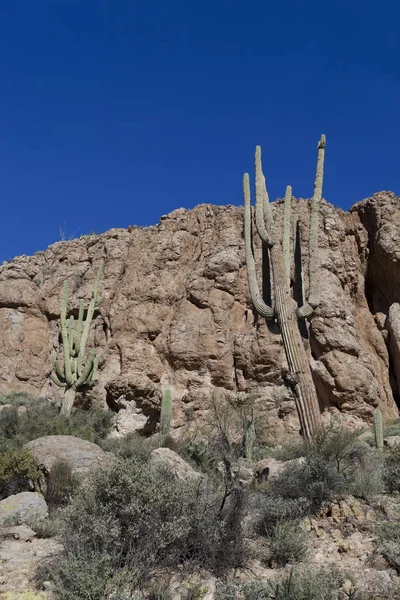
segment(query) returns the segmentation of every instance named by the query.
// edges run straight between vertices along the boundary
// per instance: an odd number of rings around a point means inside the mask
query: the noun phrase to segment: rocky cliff
[[[20,390],[57,399],[63,392],[48,381],[51,368],[50,355],[59,347],[60,298],[63,280],[67,279],[70,292],[69,312],[76,314],[80,298],[89,299],[99,260],[105,260],[103,283],[105,299],[95,316],[91,342],[96,345],[100,358],[99,382],[86,398],[118,411],[119,431],[134,429],[151,432],[155,426],[163,387],[171,386],[174,398],[173,426],[177,432],[198,428],[207,418],[212,390],[216,387],[233,394],[240,392],[250,393],[265,424],[265,439],[276,442],[298,433],[298,421],[290,389],[285,382],[285,357],[279,331],[254,315],[248,296],[243,239],[243,208],[234,206],[201,205],[189,211],[181,208],[163,217],[158,225],[145,228],[113,229],[103,234],[52,244],[44,253],[18,257],[0,267],[0,391]],[[328,414],[339,412],[349,423],[370,422],[374,408],[378,405],[387,419],[396,418],[400,371],[400,313],[396,303],[400,301],[400,198],[389,192],[382,192],[355,205],[348,214],[323,201],[320,222],[320,272],[321,304],[309,324],[310,360],[321,407]],[[303,267],[307,266],[309,204],[306,200],[292,201],[301,234]],[[282,202],[272,204],[275,219],[282,220]],[[255,249],[261,271],[261,250],[255,235]]]

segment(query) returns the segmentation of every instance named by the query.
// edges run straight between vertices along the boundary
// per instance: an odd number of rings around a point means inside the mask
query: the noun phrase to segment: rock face
[[[35,492],[24,492],[7,497],[0,502],[0,526],[7,525],[7,522],[17,519],[23,523],[25,523],[32,519],[39,518],[43,518],[48,516],[48,511],[46,503],[43,497],[39,494]]]
[[[173,435],[201,428],[207,420],[213,387],[223,388],[231,394],[243,393],[252,395],[259,418],[266,425],[262,434],[267,442],[278,442],[298,434],[299,426],[292,394],[285,381],[286,361],[278,328],[254,316],[248,295],[243,242],[243,211],[242,207],[201,205],[192,210],[179,209],[162,218],[158,225],[131,231],[113,229],[102,235],[55,243],[40,255],[18,257],[0,268],[0,391],[15,389],[60,399],[63,392],[49,381],[52,354],[58,348],[60,301],[63,279],[67,279],[70,292],[69,314],[75,313],[81,298],[89,300],[99,260],[105,260],[103,284],[106,299],[96,312],[89,344],[95,344],[100,358],[98,385],[86,395],[88,399],[118,411],[118,429],[121,434],[133,429],[149,433],[155,430],[163,388],[171,387],[173,394]],[[320,279],[321,303],[309,325],[310,361],[321,407],[326,413],[336,412],[353,424],[371,423],[374,407],[379,406],[385,418],[396,418],[397,381],[392,370],[386,319],[391,305],[400,299],[400,199],[389,193],[380,193],[356,205],[348,214],[323,201],[320,219]],[[301,235],[303,269],[307,269],[309,202],[292,200]],[[271,206],[277,223],[282,222],[283,204],[278,201]],[[254,239],[258,267],[261,271],[261,249],[256,235]]]
[[[64,459],[68,461],[71,466],[72,473],[78,473],[82,474],[97,466],[102,462],[107,459],[107,454],[97,445],[88,441],[69,435],[56,435],[42,437],[29,442],[24,446],[32,451],[39,466],[48,474],[54,462],[59,459]]]

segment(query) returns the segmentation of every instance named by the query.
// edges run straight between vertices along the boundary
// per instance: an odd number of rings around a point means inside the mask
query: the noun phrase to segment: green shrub
[[[153,583],[147,591],[146,596],[146,600],[172,600],[172,593],[169,588],[168,584],[161,582],[156,582],[158,583]]]
[[[298,520],[307,514],[310,508],[309,503],[305,498],[292,499],[280,497],[267,492],[268,493],[258,494],[255,502],[256,528],[263,534],[269,534],[278,523],[287,520]]]
[[[48,435],[73,435],[97,443],[111,431],[113,416],[113,412],[100,409],[95,409],[87,411],[78,410],[67,417],[60,415],[58,406],[43,398],[34,398],[25,394],[17,393],[0,398],[2,404],[11,404],[11,407],[3,409],[0,413],[0,452],[12,448],[20,448],[29,441]]]
[[[133,578],[132,586],[146,581],[151,571],[156,568],[175,568],[179,565],[196,569],[203,567],[217,573],[241,565],[243,560],[243,548],[241,531],[240,502],[231,497],[220,515],[221,493],[209,482],[186,483],[176,480],[170,472],[153,467],[136,460],[120,459],[103,466],[88,477],[70,503],[62,512],[61,539],[66,551],[66,556],[50,574],[60,592],[66,600],[73,597],[64,595],[71,592],[78,598],[86,598],[76,582],[83,581],[87,571],[89,579],[93,568],[90,563],[87,568],[84,563],[104,560],[104,571],[115,576],[120,570],[127,569]],[[97,600],[104,591],[104,584],[96,584],[101,591],[92,593],[91,600]],[[71,584],[69,578],[78,563],[80,575]]]
[[[308,446],[304,439],[297,440],[292,440],[282,445],[273,447],[265,446],[261,446],[258,450],[257,458],[261,459],[264,458],[273,458],[284,462],[306,456],[308,452]]]
[[[337,471],[334,465],[323,457],[318,455],[306,457],[303,463],[289,465],[271,484],[271,489],[274,495],[291,500],[301,500],[304,506],[308,502],[308,512],[313,513],[317,512],[320,508],[332,502],[334,498],[342,494],[345,490],[345,481],[343,475]]]
[[[55,537],[58,535],[60,528],[60,522],[58,516],[42,518],[29,519],[26,524],[36,533],[37,537],[41,539],[45,539]]]
[[[10,449],[0,454],[0,500],[12,495],[25,491],[41,490],[43,486],[44,482],[43,476],[38,468],[33,454],[27,449]]]
[[[384,472],[383,470],[384,481],[386,488],[390,493],[400,492],[400,446],[397,446],[388,450],[384,454]]]
[[[292,570],[290,574],[284,575],[278,580],[274,582],[256,580],[244,583],[239,583],[217,584],[215,600],[335,600],[339,600],[339,591],[341,583],[339,574],[333,569],[307,568]]]
[[[156,436],[148,438],[142,436],[136,433],[131,433],[127,435],[119,438],[106,439],[100,442],[100,446],[106,451],[110,452],[123,459],[135,459],[135,460],[143,463],[147,462],[152,451],[158,447]]]
[[[385,490],[384,473],[384,466],[382,454],[375,449],[361,447],[358,455],[355,460],[355,465],[359,465],[354,470],[345,474],[347,492],[354,496],[365,499],[367,501],[380,494],[383,494]]]
[[[99,600],[104,598],[104,593],[113,575],[113,569],[111,557],[105,554],[95,552],[80,554],[76,548],[74,553],[68,553],[50,565],[46,573],[46,577],[51,579],[54,585],[57,595],[60,600]]]
[[[386,522],[377,527],[376,532],[376,543],[377,551],[385,557],[389,564],[399,572],[400,572],[400,522]]]
[[[277,523],[273,528],[269,536],[271,557],[270,561],[273,566],[283,566],[289,563],[299,562],[306,557],[308,550],[308,541],[306,532],[301,529],[298,522],[289,520]]]
[[[194,442],[185,446],[182,453],[185,459],[191,461],[203,471],[206,472],[213,470],[216,467],[218,460],[209,445],[203,442]]]

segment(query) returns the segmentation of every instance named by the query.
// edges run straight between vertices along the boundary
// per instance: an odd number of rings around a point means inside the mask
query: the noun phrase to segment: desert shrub
[[[254,506],[254,523],[257,530],[262,534],[269,534],[279,522],[290,520],[297,520],[306,515],[309,511],[309,502],[303,498],[293,499],[280,497],[272,494],[267,492],[253,495],[252,502]]]
[[[27,449],[10,449],[0,454],[0,500],[12,495],[25,491],[32,491],[36,489],[40,490],[44,483],[42,474],[38,468],[33,454]]]
[[[270,561],[272,565],[283,566],[288,563],[292,563],[301,561],[306,557],[308,550],[308,542],[306,532],[301,529],[298,522],[289,520],[279,522],[273,527],[269,536],[270,544]]]
[[[173,596],[169,588],[168,584],[161,582],[156,582],[151,585],[146,594],[146,599],[151,600],[172,600]]]
[[[104,598],[104,593],[107,587],[108,582],[112,580],[113,572],[112,558],[109,555],[98,552],[83,553],[83,548],[81,553],[76,548],[74,553],[68,553],[60,560],[52,564],[46,575],[51,578],[58,597],[62,600],[99,600]]]
[[[126,436],[115,438],[110,438],[100,441],[99,444],[104,450],[110,452],[123,459],[134,459],[143,463],[147,462],[152,451],[159,446],[155,436],[148,438],[140,435],[140,434],[134,432],[126,435]]]
[[[378,526],[376,530],[376,548],[379,553],[382,554],[389,564],[399,572],[400,572],[400,522],[386,522]]]
[[[308,502],[308,508],[307,512],[311,513],[316,512],[323,506],[332,502],[334,498],[342,494],[345,489],[345,481],[343,475],[337,472],[336,468],[328,460],[316,454],[307,457],[302,463],[294,464],[290,464],[271,484],[271,490],[274,495],[291,500],[301,500],[305,509]]]
[[[369,500],[378,495],[384,493],[385,489],[384,476],[384,465],[381,454],[374,449],[365,448],[365,446],[357,447],[354,448],[354,470],[346,471],[345,475],[347,491],[353,496]]]
[[[317,600],[339,600],[340,577],[334,569],[307,568],[292,570],[289,574],[283,575],[278,581],[264,581],[256,580],[244,583],[231,583],[225,584],[221,583],[217,585],[215,600],[272,600]]]
[[[79,409],[68,416],[61,415],[57,405],[43,398],[34,398],[28,395],[14,394],[1,398],[2,404],[11,404],[11,407],[3,408],[0,412],[0,452],[10,448],[19,448],[29,441],[48,435],[73,435],[97,443],[111,432],[113,416],[112,412],[99,409],[84,411]]]
[[[391,493],[400,492],[400,446],[397,446],[386,451],[384,455],[384,467],[383,472],[384,482],[387,490]]]
[[[209,445],[204,442],[193,442],[184,446],[182,453],[184,458],[192,462],[204,472],[208,472],[216,467],[218,459],[213,452]]]
[[[304,439],[297,440],[291,440],[283,445],[275,446],[276,447],[261,446],[258,450],[259,458],[273,458],[284,462],[306,456],[308,452],[308,445]]]
[[[62,598],[67,600],[71,597],[86,598],[76,582],[84,580],[86,570],[90,574],[92,566],[85,567],[86,557],[93,561],[104,561],[104,572],[115,574],[122,569],[128,569],[134,579],[133,584],[146,581],[151,570],[157,567],[173,568],[179,564],[191,568],[204,567],[218,574],[243,562],[243,549],[241,532],[240,501],[232,497],[221,513],[221,493],[209,482],[186,483],[176,480],[171,473],[131,459],[119,459],[111,464],[105,465],[91,475],[62,513],[61,538],[67,554],[53,570],[56,576],[52,577]],[[81,575],[70,584],[70,575],[74,571],[77,562]],[[102,597],[98,591],[92,593],[91,600]],[[105,585],[96,583],[103,592]]]
[[[338,472],[343,476],[346,492],[355,496],[368,499],[384,491],[382,458],[380,454],[358,439],[359,431],[352,432],[335,424],[320,428],[315,437],[314,444],[307,444],[307,453],[309,457],[319,456],[334,466]]]
[[[59,517],[55,516],[43,518],[36,518],[28,519],[26,523],[36,534],[39,539],[45,539],[55,537],[58,535],[60,528],[60,522]]]

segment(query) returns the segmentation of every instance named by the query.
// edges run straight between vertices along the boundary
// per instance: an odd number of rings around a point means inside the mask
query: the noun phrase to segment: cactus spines
[[[322,191],[324,155],[326,139],[322,135],[318,145],[318,155],[313,197],[311,202],[310,219],[309,277],[308,298],[303,306],[297,307],[292,297],[290,287],[290,230],[292,195],[292,189],[288,185],[285,196],[283,240],[281,244],[272,222],[271,212],[261,160],[261,148],[257,145],[255,156],[255,189],[256,195],[255,218],[258,233],[268,250],[274,289],[274,306],[269,306],[265,303],[258,286],[255,263],[252,247],[252,220],[249,175],[245,174],[243,180],[244,202],[245,206],[244,215],[245,250],[249,290],[254,309],[262,316],[268,319],[276,318],[280,327],[289,369],[288,381],[293,390],[302,431],[308,439],[312,439],[313,433],[320,423],[320,414],[318,401],[306,353],[296,319],[310,316],[319,303],[318,282],[318,236],[319,210]]]
[[[382,414],[379,408],[376,408],[373,415],[374,429],[375,438],[376,446],[378,450],[382,450],[384,445],[383,438],[383,423]]]
[[[98,358],[93,348],[86,356],[86,346],[95,309],[101,304],[103,297],[99,298],[98,292],[104,264],[101,260],[97,273],[90,303],[84,321],[84,300],[80,301],[78,317],[76,323],[72,315],[67,321],[68,286],[66,281],[64,281],[62,297],[60,322],[63,352],[63,363],[62,367],[56,357],[52,360],[55,373],[51,375],[51,379],[56,385],[65,389],[61,413],[66,415],[70,414],[78,390],[94,384],[96,377],[98,365]]]
[[[47,486],[46,495],[46,502],[48,505],[50,513],[67,503],[70,494],[72,490],[72,469],[68,460],[64,459],[59,459],[55,461],[50,470]]]
[[[160,419],[160,432],[163,439],[170,434],[170,427],[172,411],[172,395],[171,391],[168,387],[164,392],[162,397]]]

